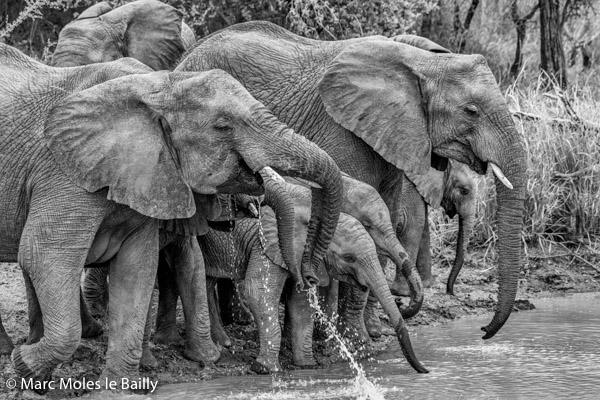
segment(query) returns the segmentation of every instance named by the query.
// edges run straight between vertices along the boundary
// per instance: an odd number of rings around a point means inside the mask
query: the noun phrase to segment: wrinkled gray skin
[[[216,362],[220,356],[220,352],[211,339],[207,305],[204,263],[202,254],[195,239],[173,233],[166,229],[161,229],[159,243],[160,250],[157,277],[159,288],[159,299],[158,316],[162,315],[171,303],[176,307],[177,301],[180,296],[185,319],[186,341],[184,343],[175,326],[175,314],[172,321],[165,321],[157,327],[154,338],[155,342],[164,344],[176,342],[180,342],[185,345],[183,354],[186,358],[203,364],[207,362]],[[108,288],[107,281],[109,262],[98,265],[94,265],[86,270],[83,286],[84,301],[81,308],[82,322],[82,337],[94,337],[102,333],[101,325],[96,322],[93,316],[100,317],[106,315],[108,299]],[[207,223],[212,226],[225,218],[227,226],[234,224],[234,220],[250,216],[247,209],[228,204],[229,196],[219,196],[220,214]],[[143,351],[140,366],[147,368],[155,367],[157,362],[150,349],[149,342],[153,320],[149,310],[142,347]],[[32,328],[27,343],[35,343],[44,333]],[[272,191],[271,178],[265,174],[263,178],[265,189]],[[242,195],[236,195],[232,197],[238,199]],[[41,316],[39,312],[30,314]]]
[[[459,232],[456,247],[456,255],[451,273],[448,280],[447,290],[450,295],[455,278],[462,267],[471,232],[474,226],[477,188],[476,177],[464,164],[451,160],[445,172],[430,171],[430,182],[433,190],[442,193],[441,205],[447,215],[451,218],[459,214]],[[428,219],[428,206],[414,184],[407,179],[404,183],[401,197],[403,206],[400,221],[397,230],[397,236],[409,255],[409,259],[412,267],[416,267],[425,287],[430,287],[432,282],[431,268],[430,237]],[[376,312],[376,304],[370,296],[364,311],[366,328],[371,337],[379,337],[381,333],[381,324]],[[410,290],[403,276],[397,271],[394,282],[389,286],[393,294],[399,296],[410,296]],[[357,303],[357,299],[352,299],[351,304]]]
[[[278,120],[234,79],[222,71],[193,74],[160,72],[148,73],[149,67],[131,59],[71,68],[53,68],[34,61],[12,47],[0,44],[0,102],[3,113],[0,117],[0,169],[5,172],[0,177],[0,262],[18,262],[30,280],[43,315],[44,335],[37,343],[18,346],[12,352],[13,364],[19,375],[36,381],[47,380],[57,364],[69,358],[77,346],[82,333],[78,300],[80,275],[84,265],[110,261],[109,340],[103,377],[136,376],[146,316],[155,277],[158,257],[160,220],[176,220],[171,226],[189,228],[206,224],[205,217],[196,212],[197,201],[215,193],[236,193],[259,194],[262,189],[255,173],[269,165],[318,183],[331,201],[321,210],[314,210],[315,218],[320,221],[323,213],[336,223],[341,201],[341,175],[335,163],[319,148],[297,135]]]
[[[113,9],[106,3],[99,3],[89,8],[62,30],[53,59],[53,66],[68,67],[111,61],[128,55],[145,63],[153,69],[171,69],[184,50],[189,49],[195,42],[194,34],[182,20],[180,12],[171,6],[155,0],[139,0]],[[191,276],[190,266],[179,265],[177,269],[169,268],[166,264],[173,265],[167,248],[159,263],[160,296],[157,331],[154,339],[161,344],[181,340],[175,326],[175,315],[165,315],[166,304],[176,302],[181,292],[183,305],[193,304],[192,299],[204,299],[204,287],[199,294],[192,289],[199,287],[194,281],[177,279],[181,276]],[[208,321],[204,313],[195,312],[207,306],[201,303],[189,310],[184,308],[184,315],[192,317],[195,322],[186,323],[187,339],[184,354],[187,358],[200,362],[218,360],[219,353],[205,332],[209,332]],[[105,267],[90,269],[84,280],[84,296],[95,315],[104,313],[107,297],[106,277],[109,270]],[[82,306],[83,335],[98,335],[101,331],[100,325],[86,312],[87,308]],[[281,243],[284,256],[290,265],[295,262],[290,240],[283,239]],[[141,365],[148,367],[155,363],[145,340]],[[287,220],[282,219],[282,232],[292,234],[286,226],[293,227],[293,219],[288,215]],[[273,207],[278,213],[281,208],[281,201],[273,201]],[[41,337],[40,332],[32,332],[30,336]],[[38,312],[29,318],[41,318]],[[267,192],[274,185],[265,185]],[[197,268],[203,268],[200,262],[195,264]],[[40,326],[39,322],[30,324]],[[149,331],[144,337],[149,338]],[[244,207],[240,202],[240,210]]]
[[[281,337],[278,315],[278,306],[282,291],[289,274],[279,252],[276,222],[273,212],[264,207],[261,222],[266,243],[265,256],[261,256],[258,220],[240,220],[231,235],[237,250],[233,259],[227,248],[227,237],[219,232],[210,232],[199,239],[205,257],[209,288],[213,279],[245,279],[245,297],[259,329],[260,347],[259,355],[251,368],[259,374],[281,370],[278,359]],[[337,279],[371,290],[381,302],[397,334],[403,353],[413,368],[419,372],[428,372],[416,358],[402,317],[393,299],[380,265],[375,244],[360,222],[353,217],[342,213],[325,259],[326,270],[320,270],[320,284],[327,284],[329,274]],[[312,335],[313,331],[312,310],[308,302],[307,293],[293,289],[286,294],[292,334],[293,363],[302,366],[315,366],[315,361],[312,352]],[[310,190],[301,186],[287,185],[289,194],[293,198],[296,222],[294,231],[296,244],[304,243],[309,223]],[[209,297],[209,307],[211,311],[211,327],[215,342],[225,345],[231,344],[219,321],[216,302]]]
[[[171,70],[185,50],[191,47],[196,42],[193,32],[182,20],[181,12],[174,8],[157,0],[138,0],[113,9],[104,1],[90,7],[80,14],[78,18],[68,24],[61,30],[56,48],[52,58],[52,65],[65,67],[78,66],[111,61],[124,57],[133,57],[155,70]]]
[[[250,22],[226,28],[198,41],[196,46],[182,61],[176,70],[203,70],[217,67],[228,71],[282,120],[330,154],[342,171],[376,188],[390,209],[393,225],[398,226],[403,170],[412,181],[425,174],[431,166],[443,165],[443,157],[459,160],[481,175],[492,162],[511,183],[513,190],[506,186],[496,174],[499,290],[498,303],[492,321],[484,329],[486,339],[494,336],[510,316],[516,294],[519,271],[526,175],[525,142],[517,131],[506,103],[483,56],[438,53],[386,38],[374,36],[347,40],[322,42],[300,37],[272,24],[264,22]]]
[[[393,261],[399,274],[411,283],[408,291],[412,301],[407,308],[400,310],[403,318],[409,318],[415,315],[421,307],[424,299],[423,288],[420,277],[416,270],[414,261],[410,261],[407,252],[396,236],[387,206],[379,194],[372,186],[352,178],[346,174],[342,174],[344,189],[343,193],[342,212],[350,215],[360,221],[363,226],[375,243],[380,261],[383,269],[388,258]],[[360,298],[344,299],[344,306],[340,307],[340,318],[338,318],[338,329],[345,337],[350,338],[355,342],[365,343],[369,341],[368,328],[363,325],[363,310],[368,292],[342,283],[342,289],[344,293],[360,294]],[[297,179],[285,178],[290,183],[300,183]],[[328,305],[324,307],[337,310],[337,305]],[[327,296],[333,302],[336,296]]]

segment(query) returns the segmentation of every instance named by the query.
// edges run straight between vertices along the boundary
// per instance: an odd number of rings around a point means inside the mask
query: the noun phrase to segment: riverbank
[[[492,312],[496,299],[494,257],[484,251],[474,251],[466,262],[455,287],[456,297],[445,294],[446,279],[450,271],[449,260],[437,259],[432,271],[437,278],[433,286],[426,290],[425,302],[420,314],[408,321],[409,329],[414,332],[420,327],[445,323],[469,315],[477,315]],[[515,312],[535,308],[535,299],[557,293],[600,291],[600,257],[584,249],[573,252],[563,250],[551,253],[529,251],[522,270]],[[223,349],[221,360],[216,364],[202,368],[197,363],[183,359],[183,346],[154,346],[153,351],[158,361],[158,367],[142,373],[161,384],[199,381],[227,376],[252,374],[248,367],[258,353],[257,334],[253,325],[233,325],[226,326],[233,343],[231,348]],[[16,344],[23,342],[28,332],[26,300],[20,271],[15,264],[1,264],[0,269],[0,307],[3,321],[8,333]],[[105,333],[101,338],[83,339],[72,359],[58,366],[54,374],[55,378],[97,379],[103,367],[107,338]],[[317,361],[325,367],[332,362],[340,361],[331,341],[316,341],[315,346]],[[384,350],[395,337],[390,327],[384,324],[384,335],[361,353],[364,358]],[[52,399],[81,396],[86,391],[78,390],[55,390],[44,396]],[[4,378],[16,377],[8,356],[1,356],[0,361],[0,375]],[[41,398],[31,392],[6,392],[3,387],[0,391],[0,399]],[[281,360],[284,368],[292,368],[289,350],[284,349]],[[183,334],[183,322],[180,314],[179,320],[180,330]],[[381,312],[381,317],[385,322],[385,317]]]

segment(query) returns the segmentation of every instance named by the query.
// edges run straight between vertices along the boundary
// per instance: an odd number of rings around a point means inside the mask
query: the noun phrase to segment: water
[[[494,339],[483,342],[479,328],[487,323],[489,318],[465,318],[451,324],[419,329],[412,333],[412,341],[418,356],[431,373],[423,375],[415,373],[402,356],[395,340],[388,351],[373,360],[360,362],[366,374],[386,399],[416,398],[421,399],[515,399],[538,398],[568,399],[599,398],[598,390],[600,383],[600,294],[577,294],[566,297],[534,300],[537,310],[514,313],[507,324]],[[359,389],[355,385],[355,374],[345,362],[324,369],[295,371],[274,376],[261,376],[251,375],[218,379],[204,382],[160,386],[150,399],[312,399],[358,399]]]

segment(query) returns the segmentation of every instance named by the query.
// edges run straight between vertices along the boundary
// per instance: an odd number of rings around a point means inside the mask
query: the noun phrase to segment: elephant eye
[[[465,107],[465,112],[469,115],[473,117],[475,117],[479,115],[479,111],[477,107],[478,106],[472,105],[474,104],[470,104]]]
[[[356,257],[354,255],[350,254],[344,254],[342,257],[345,262],[350,263],[355,263],[356,261]]]
[[[460,194],[464,196],[465,196],[469,195],[470,191],[468,188],[461,188],[460,190]]]
[[[214,129],[218,131],[225,132],[229,131],[233,129],[231,125],[229,120],[226,118],[220,118],[215,122],[214,127]]]

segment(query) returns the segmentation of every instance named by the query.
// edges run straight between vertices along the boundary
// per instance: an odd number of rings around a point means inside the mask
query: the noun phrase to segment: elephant
[[[76,19],[65,26],[60,32],[56,48],[52,57],[51,66],[70,67],[110,61],[127,56],[137,59],[155,70],[172,70],[181,55],[195,43],[194,32],[183,22],[181,12],[171,6],[156,0],[137,0],[114,9],[105,2],[98,3],[83,11]]]
[[[174,71],[200,71],[218,67],[230,73],[282,121],[315,143],[334,159],[342,171],[376,188],[388,206],[395,228],[399,218],[401,188],[404,174],[414,183],[432,167],[444,169],[448,158],[460,161],[479,174],[484,174],[489,166],[496,176],[498,275],[498,303],[491,322],[483,328],[485,340],[493,337],[509,318],[515,300],[519,273],[527,170],[524,139],[516,129],[512,116],[484,57],[431,51],[384,37],[374,36],[336,41],[319,41],[301,37],[271,23],[255,21],[231,26],[200,39],[181,61]]]
[[[260,222],[253,219],[239,220],[231,234],[235,247],[239,250],[232,256],[225,247],[228,240],[223,233],[211,230],[205,235],[198,238],[205,257],[208,287],[212,287],[216,279],[244,279],[244,294],[258,327],[260,344],[259,355],[250,368],[257,373],[275,372],[281,369],[278,359],[281,337],[278,306],[286,281],[290,276],[279,250],[276,218],[271,209],[265,206],[261,212]],[[330,276],[371,290],[381,302],[397,334],[402,351],[410,365],[419,373],[428,372],[415,356],[404,321],[395,303],[380,265],[375,245],[367,231],[357,219],[342,212],[334,236],[319,271],[320,285],[327,285]],[[316,365],[312,352],[312,335],[313,331],[312,314],[307,292],[292,287],[286,294],[292,335],[293,363],[303,367],[312,367]],[[307,235],[311,192],[308,188],[298,185],[287,184],[288,192],[293,199],[295,216],[294,239],[297,243],[302,243]],[[211,328],[215,342],[226,345],[230,340],[220,324],[216,300],[209,289],[209,307],[211,314]],[[261,230],[264,237],[264,244],[261,238]]]
[[[341,174],[336,164],[326,153],[282,123],[227,73],[217,70],[200,73],[155,72],[140,62],[129,58],[72,68],[55,68],[35,61],[12,47],[0,44],[0,103],[2,107],[0,139],[0,194],[0,262],[17,262],[30,279],[43,316],[44,335],[37,343],[18,346],[12,351],[12,361],[18,374],[33,381],[36,391],[44,392],[53,369],[75,351],[82,334],[78,300],[80,275],[84,265],[110,261],[109,340],[103,378],[137,376],[146,316],[157,268],[160,226],[166,226],[192,234],[206,227],[206,217],[198,203],[216,207],[216,193],[262,194],[260,172],[268,165],[322,185],[321,204],[310,217],[318,227],[313,244],[327,247],[337,222],[341,201]],[[305,247],[311,264],[314,250]],[[295,270],[296,282],[303,280]]]
[[[451,294],[451,289],[458,274],[464,262],[464,258],[475,219],[475,213],[477,190],[477,182],[473,173],[464,164],[450,159],[447,170],[442,173],[431,168],[426,177],[428,183],[423,182],[421,187],[427,187],[428,193],[442,193],[441,206],[446,214],[452,219],[457,213],[459,217],[459,230],[456,248],[456,254],[452,270],[448,279],[447,292]],[[401,197],[402,205],[400,221],[396,233],[401,243],[407,251],[412,267],[417,269],[425,287],[430,287],[432,282],[431,267],[430,240],[428,217],[428,204],[417,190],[415,184],[406,179],[403,184]],[[366,328],[372,338],[381,336],[381,325],[376,310],[376,301],[370,295],[364,309],[364,316]],[[410,294],[409,288],[401,273],[397,272],[394,280],[390,287],[393,294],[399,296],[406,296]],[[349,294],[354,298],[342,300],[344,304],[364,304],[366,295],[355,290],[346,290],[343,297]],[[340,317],[344,317],[346,313],[340,312]]]
[[[413,262],[409,261],[407,252],[396,236],[395,230],[392,225],[389,210],[378,192],[371,186],[342,173],[343,187],[343,198],[341,211],[357,219],[363,226],[375,244],[383,267],[388,257],[393,261],[399,274],[405,278],[406,282],[410,282],[409,291],[411,302],[409,306],[401,311],[403,318],[409,318],[415,315],[422,306],[424,297],[422,284]],[[366,292],[351,287],[348,291],[361,293],[363,297],[346,301],[347,308],[341,307],[338,329],[343,335],[356,341],[369,342],[368,325],[365,330],[363,322],[363,310],[366,300]],[[231,343],[223,332],[219,331],[213,339],[226,347]],[[311,185],[294,178],[283,177],[288,183],[310,187]],[[337,305],[325,305],[331,309],[337,309]],[[219,292],[220,301],[224,293]]]

